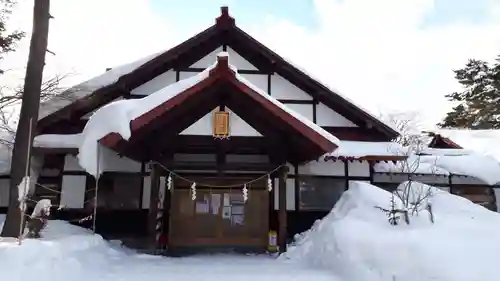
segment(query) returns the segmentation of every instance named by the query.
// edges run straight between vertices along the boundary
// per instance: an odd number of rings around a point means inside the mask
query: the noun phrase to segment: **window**
[[[393,192],[399,187],[400,183],[373,183],[374,185],[383,189],[389,192]]]
[[[105,173],[99,180],[97,203],[98,207],[113,209],[138,209],[142,200],[141,193],[141,185],[142,177],[138,174],[129,174]],[[90,200],[93,196],[93,191],[88,194]],[[94,202],[90,201],[91,205]],[[95,186],[88,187],[95,188]]]
[[[301,176],[299,180],[299,189],[300,197],[299,208],[302,210],[319,210],[328,211],[332,209],[335,204],[339,199],[346,188],[347,184],[347,180],[343,179],[339,179],[322,177]]]

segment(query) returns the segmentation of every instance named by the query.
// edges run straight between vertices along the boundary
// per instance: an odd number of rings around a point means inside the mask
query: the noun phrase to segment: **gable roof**
[[[316,99],[349,119],[361,127],[374,128],[391,140],[399,135],[396,129],[378,119],[336,92],[313,78],[268,48],[235,25],[235,20],[229,14],[227,7],[221,7],[221,14],[216,20],[215,24],[184,42],[168,50],[116,69],[83,83],[79,87],[88,87],[83,95],[75,95],[77,102],[64,102],[54,106],[48,106],[51,102],[41,106],[41,117],[38,124],[39,131],[48,126],[64,119],[79,117],[120,96],[127,95],[133,89],[170,69],[181,69],[189,66],[196,61],[221,45],[229,45],[253,64],[261,68],[266,68],[269,73],[277,73],[294,84],[309,89],[309,93]]]
[[[97,110],[86,125],[82,134],[83,138],[79,156],[85,158],[95,154],[97,141],[103,145],[127,156],[137,156],[142,161],[156,160],[153,155],[160,155],[163,149],[157,145],[143,145],[143,140],[166,140],[168,135],[175,136],[197,118],[196,117],[179,119],[185,112],[189,112],[213,109],[213,105],[224,103],[247,116],[264,131],[280,135],[280,140],[288,139],[287,143],[275,142],[274,150],[284,149],[284,155],[288,161],[293,160],[299,163],[318,159],[322,155],[334,151],[340,143],[338,139],[320,127],[284,105],[239,75],[233,66],[229,65],[227,53],[220,53],[215,64],[195,76],[179,81],[140,99],[123,100],[114,102]],[[95,160],[83,159],[84,168],[93,173],[97,173],[94,166]],[[147,151],[150,147],[155,147],[153,154],[135,153],[143,148]],[[129,155],[124,148],[129,148]]]

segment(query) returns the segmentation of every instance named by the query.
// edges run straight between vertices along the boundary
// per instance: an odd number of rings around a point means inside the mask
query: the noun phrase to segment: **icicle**
[[[268,179],[267,181],[268,187],[268,191],[271,192],[273,188],[272,183],[272,181],[270,175],[268,175]]]
[[[194,181],[191,186],[192,201],[196,200],[196,184]]]
[[[248,199],[248,191],[247,186],[248,185],[244,184],[242,192],[243,192],[243,199],[245,203]]]
[[[170,172],[167,180],[167,187],[169,191],[172,189],[172,177]]]

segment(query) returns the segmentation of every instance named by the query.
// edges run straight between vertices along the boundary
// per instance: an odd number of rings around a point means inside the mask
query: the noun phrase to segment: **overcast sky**
[[[452,70],[462,67],[471,57],[492,61],[500,51],[500,0],[262,0],[95,0],[52,0],[52,13],[55,19],[51,21],[49,47],[57,56],[48,55],[46,75],[76,73],[68,83],[74,83],[101,73],[108,67],[116,66],[173,46],[212,25],[221,5],[228,5],[231,13],[240,27],[283,56],[300,65],[322,81],[338,90],[342,94],[374,113],[398,111],[418,111],[424,123],[429,127],[440,121],[451,106],[443,95],[459,89]],[[7,77],[9,83],[20,83],[27,54],[28,38],[20,44],[19,51],[9,56],[3,63],[4,68],[13,69]],[[11,26],[30,32],[32,21],[32,0],[19,0],[19,4],[11,19]]]

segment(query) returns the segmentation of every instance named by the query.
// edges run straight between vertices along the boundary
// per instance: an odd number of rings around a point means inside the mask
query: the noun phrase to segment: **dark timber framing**
[[[278,242],[279,250],[282,254],[286,251],[287,239],[288,235],[287,234],[287,192],[287,188],[286,184],[287,180],[288,166],[284,163],[279,172],[278,178],[279,183],[278,186],[279,190],[278,195],[279,199],[278,214],[279,212],[278,219],[279,226],[278,235]]]

